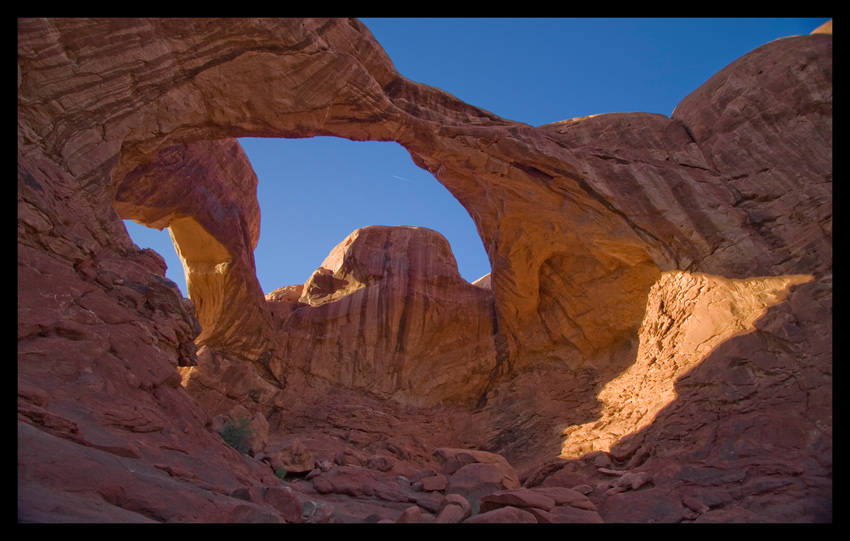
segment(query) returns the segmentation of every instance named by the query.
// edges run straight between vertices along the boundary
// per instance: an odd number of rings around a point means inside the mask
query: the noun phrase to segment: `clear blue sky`
[[[387,52],[399,73],[409,79],[443,89],[464,101],[507,119],[536,125],[605,112],[649,112],[670,115],[678,102],[726,65],[762,44],[781,37],[809,33],[829,18],[737,19],[471,19],[361,18]],[[304,283],[336,244],[357,228],[369,225],[407,225],[427,227],[441,232],[451,243],[462,276],[471,282],[489,272],[489,263],[471,218],[433,176],[415,166],[405,150],[393,142],[355,142],[335,138],[293,139],[240,139],[259,179],[258,195],[261,208],[261,234],[255,256],[258,278],[265,294],[280,286]],[[158,232],[125,220],[130,235],[140,247],[151,247],[166,258],[168,273],[186,295],[184,272],[166,231]]]

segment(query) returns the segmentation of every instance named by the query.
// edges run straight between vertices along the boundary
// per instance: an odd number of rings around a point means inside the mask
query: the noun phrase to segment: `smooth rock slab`
[[[465,520],[464,523],[537,523],[536,517],[529,511],[515,507],[506,506],[472,516]]]
[[[485,495],[480,498],[480,512],[485,512],[502,507],[510,506],[523,508],[532,507],[547,511],[551,510],[555,507],[556,503],[552,498],[538,492],[528,489],[521,488],[507,491],[502,491]]]
[[[548,511],[535,508],[528,508],[527,511],[535,516],[538,523],[552,524],[559,523],[603,523],[604,521],[597,511],[580,509],[569,506],[557,506]]]

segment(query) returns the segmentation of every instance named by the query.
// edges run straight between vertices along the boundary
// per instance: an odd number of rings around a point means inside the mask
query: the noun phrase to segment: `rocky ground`
[[[276,495],[284,486],[293,515],[287,515],[286,521],[325,522],[402,522],[406,523],[497,522],[602,522],[595,505],[587,496],[595,489],[585,483],[574,488],[537,486],[525,488],[516,470],[499,454],[462,447],[464,438],[456,432],[457,421],[468,413],[437,406],[429,409],[400,406],[383,400],[369,400],[360,395],[342,392],[296,411],[284,412],[270,423],[261,416],[252,416],[240,406],[215,420],[213,426],[226,427],[241,415],[251,419],[249,442],[254,438],[268,443],[253,444],[265,451],[255,451],[247,444],[246,453],[275,472],[281,480],[272,487]],[[270,486],[249,490],[238,490],[236,496],[264,505]],[[627,490],[631,485],[620,483],[618,490]],[[612,479],[624,473],[610,470]]]

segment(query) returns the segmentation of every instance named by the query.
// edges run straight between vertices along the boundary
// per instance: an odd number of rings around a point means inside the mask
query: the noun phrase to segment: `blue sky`
[[[383,46],[399,72],[409,79],[440,88],[465,101],[502,117],[534,126],[576,117],[609,112],[648,112],[670,115],[678,102],[726,65],[755,48],[780,37],[809,33],[829,18],[735,19],[556,19],[508,18],[468,19],[366,18],[361,20]],[[240,139],[259,179],[258,194],[261,210],[261,234],[255,257],[258,278],[265,294],[281,286],[304,283],[336,244],[357,228],[369,225],[411,225],[436,229],[450,241],[462,276],[471,282],[489,272],[489,262],[470,216],[428,172],[417,168],[401,145],[384,142],[358,142],[324,137],[309,139]],[[167,259],[167,275],[187,294],[183,270],[166,230],[159,232],[125,220],[130,235],[139,246],[153,248]]]

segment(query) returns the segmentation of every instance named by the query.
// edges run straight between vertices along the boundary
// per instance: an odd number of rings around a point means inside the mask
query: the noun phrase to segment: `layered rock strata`
[[[473,405],[484,393],[497,362],[494,342],[495,328],[493,298],[491,291],[468,284],[460,275],[448,242],[438,233],[424,228],[372,226],[355,231],[339,244],[304,285],[298,301],[290,306],[289,311],[274,310],[282,356],[271,370],[283,379],[287,373],[295,370],[384,397],[425,406],[443,402]],[[269,298],[280,298],[274,291]]]
[[[400,75],[366,28],[356,20],[19,19],[18,24],[18,299],[19,520],[298,521],[290,500],[269,487],[279,482],[268,467],[234,452],[211,430],[211,409],[229,410],[236,401],[282,419],[316,391],[338,383],[398,398],[426,395],[431,400],[484,393],[477,412],[453,418],[469,445],[501,453],[527,471],[526,485],[583,487],[605,521],[830,520],[832,462],[832,36],[825,32],[776,40],[735,61],[682,101],[672,115],[608,114],[534,127],[506,120]],[[428,278],[377,266],[388,280],[375,284],[330,263],[295,300],[288,291],[267,304],[252,274],[258,219],[252,192],[256,183],[230,137],[308,137],[318,135],[399,142],[458,199],[474,219],[492,264],[491,291],[454,284],[473,298],[492,295],[492,312],[471,317],[488,363],[472,368],[450,357],[434,361],[443,369],[472,375],[469,387],[442,386],[414,371],[417,353],[399,330],[405,303],[373,301],[382,292],[428,285]],[[304,356],[290,366],[280,348],[271,309],[289,325],[305,314],[330,314],[356,299],[367,314],[352,326],[311,321],[283,333],[290,351],[297,351],[298,333],[332,328],[343,339],[373,321],[397,332],[358,341],[360,355],[335,357],[352,364],[370,356],[378,382],[361,377],[349,366],[335,368],[326,342],[315,375]],[[189,274],[191,304],[165,279],[162,258],[137,248],[127,236],[122,216],[171,230]],[[734,302],[706,312],[712,330],[736,322],[728,339],[717,338],[690,369],[680,370],[677,338],[698,335],[699,294],[729,287],[732,279],[748,286],[731,292]],[[536,462],[561,451],[561,435],[598,419],[619,441],[595,433],[584,438],[612,467],[591,468],[587,460]],[[617,393],[652,375],[651,360],[676,380],[670,404],[624,404]],[[683,284],[696,275],[693,306],[647,310],[654,284]],[[188,394],[179,371],[196,364],[189,381],[217,384],[200,403]],[[300,389],[278,374],[320,376]],[[423,309],[416,317],[440,330],[447,322]],[[674,313],[694,319],[674,321],[665,335],[661,316]],[[181,492],[180,506],[165,502],[160,494]],[[378,306],[394,307],[378,318],[367,313]],[[624,480],[610,487],[604,475]],[[213,172],[195,183],[200,170]]]

